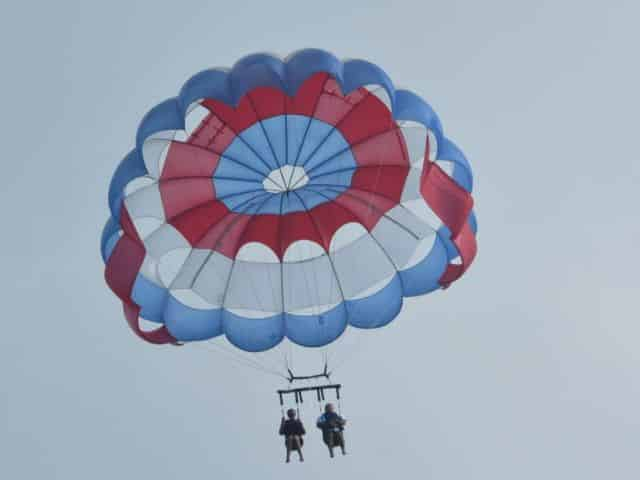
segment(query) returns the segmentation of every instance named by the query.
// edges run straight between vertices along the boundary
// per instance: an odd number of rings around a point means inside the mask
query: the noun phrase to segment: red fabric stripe
[[[125,235],[129,236],[132,240],[136,242],[141,246],[144,245],[139,237],[136,229],[126,207],[123,202],[120,217],[120,225]]]
[[[475,237],[469,223],[466,222],[459,234],[452,239],[458,250],[463,261],[461,264],[449,264],[446,269],[440,280],[441,285],[446,288],[454,281],[461,277],[475,258],[477,251],[477,246]]]
[[[367,92],[365,96],[354,106],[353,111],[348,114],[340,123],[338,127],[340,131],[349,144],[354,146],[359,143],[388,131],[394,131],[398,128],[393,119],[391,113],[383,102],[374,95]]]
[[[306,80],[293,98],[287,96],[278,89],[270,87],[260,87],[243,96],[235,108],[217,100],[211,99],[205,99],[201,105],[210,110],[219,124],[213,123],[211,128],[215,130],[215,127],[220,128],[225,124],[234,132],[239,133],[259,120],[286,113],[294,115],[312,116],[319,96],[322,92],[329,75],[325,73],[317,73]],[[194,140],[189,143],[197,143],[194,136]]]
[[[213,180],[211,177],[206,178],[193,178],[173,179],[166,181],[160,181],[159,187],[166,218],[172,219],[178,216],[187,210],[213,202],[216,198]]]
[[[280,259],[284,256],[284,253],[291,244],[300,240],[307,240],[315,242],[328,248],[321,237],[319,237],[317,230],[314,226],[312,220],[308,214],[304,212],[292,212],[281,217],[282,226],[280,234],[281,240],[277,251]]]
[[[356,170],[352,178],[351,185],[352,188],[371,192],[387,198],[394,201],[396,204],[400,201],[404,187],[405,182],[409,171],[409,167],[399,166],[388,166],[384,165],[376,168],[364,168]]]
[[[244,244],[255,241],[268,245],[281,258],[291,243],[300,240],[312,240],[327,248],[336,230],[349,221],[360,221],[369,229],[373,228],[383,214],[399,202],[409,168],[409,162],[404,139],[386,106],[374,95],[362,87],[344,97],[336,80],[325,73],[318,73],[306,80],[292,99],[277,89],[266,87],[256,88],[243,97],[236,108],[215,100],[206,100],[201,104],[212,112],[195,131],[189,142],[207,149],[203,151],[194,146],[172,145],[163,174],[166,179],[182,176],[206,176],[209,183],[189,180],[166,182],[160,186],[166,213],[171,222],[194,247],[214,249],[233,259]],[[352,187],[363,192],[351,190],[350,195],[342,194],[334,205],[330,200],[312,210],[312,218],[305,212],[291,213],[283,216],[271,215],[252,216],[231,212],[220,202],[215,201],[214,187],[210,178],[218,163],[219,156],[231,142],[235,132],[240,132],[259,120],[284,113],[311,116],[336,126],[348,142],[353,145],[353,153],[357,163],[368,167],[354,172]]]
[[[219,154],[209,149],[203,148],[203,146],[210,147],[209,138],[205,143],[203,134],[199,139],[206,144],[202,146],[197,146],[196,141],[192,144],[173,141],[170,145],[161,176],[161,180],[165,180],[174,178],[193,177],[207,177],[210,179],[218,164],[219,158]],[[234,137],[225,134],[213,143],[220,149],[216,152],[223,152]],[[207,125],[204,120],[202,125]]]
[[[240,248],[250,242],[258,242],[267,246],[281,258],[279,233],[280,215],[268,214],[261,214],[250,217],[235,246],[234,257]]]
[[[451,239],[457,248],[462,260],[461,264],[450,264],[439,281],[444,288],[461,276],[469,267],[476,255],[477,247],[475,237],[467,221],[473,205],[473,200],[471,195],[446,174],[438,165],[425,158],[420,189],[422,196],[431,208],[451,231]]]
[[[234,132],[239,133],[258,121],[258,119],[250,101],[249,97],[245,95],[240,100],[236,108],[230,106],[223,102],[212,99],[207,99],[202,102],[202,106],[208,109]]]
[[[390,130],[386,130],[371,137],[367,137],[351,147],[351,150],[358,165],[366,166],[375,165],[387,165],[410,166],[405,141],[398,127]],[[340,128],[341,133],[343,128]]]
[[[252,216],[229,211],[221,218],[216,220],[216,222],[212,222],[210,227],[204,234],[195,244],[195,248],[209,249],[217,251],[230,258],[234,258],[241,245],[239,245],[241,235]]]
[[[329,200],[311,210],[318,227],[314,226],[306,212],[293,212],[285,215],[261,214],[255,216],[232,212],[220,201],[213,201],[183,212],[171,220],[171,224],[196,248],[215,250],[230,258],[234,258],[241,247],[250,242],[260,242],[272,249],[280,259],[291,243],[300,240],[308,240],[316,242],[327,248],[335,231],[349,221],[360,221],[369,231],[377,224],[381,216],[396,205],[397,201],[389,198],[397,197],[402,190],[402,183],[399,189],[395,183],[389,181],[389,186],[382,188],[376,194],[365,191],[348,190],[333,201],[347,209],[348,213],[334,205]],[[283,222],[282,230],[279,232],[279,221]]]
[[[303,83],[296,93],[294,97],[287,97],[286,113],[293,115],[312,116],[317,103],[318,99],[322,92],[325,84],[330,77],[325,73],[317,73],[312,76]]]
[[[137,234],[126,209],[123,204],[121,212],[121,224],[124,234],[118,241],[105,267],[105,278],[108,285],[122,301],[126,319],[133,331],[141,338],[151,343],[159,344],[176,343],[176,339],[170,335],[164,326],[152,331],[146,332],[141,330],[139,324],[139,313],[140,309],[131,298],[132,289],[145,256],[145,249]],[[133,235],[129,235],[129,233],[133,228]]]
[[[200,243],[203,237],[223,219],[229,214],[229,210],[223,202],[214,199],[208,202],[189,209],[172,218],[170,223],[187,239],[191,245],[196,245]]]
[[[137,275],[145,256],[145,249],[141,241],[136,232],[127,210],[123,203],[121,210],[121,217],[120,221],[123,232],[105,266],[105,278],[108,285],[120,299],[127,302],[131,301],[130,295]]]
[[[247,94],[251,100],[253,108],[257,116],[257,118],[261,120],[285,114],[286,96],[283,92],[275,88],[261,87],[253,90]]]
[[[366,93],[359,89],[345,97],[340,90],[338,83],[332,78],[327,78],[317,102],[316,108],[314,114],[315,118],[324,122],[335,126],[339,124],[343,119],[347,117],[357,104],[365,97]]]
[[[473,200],[470,194],[460,186],[452,179],[435,163],[426,160],[423,169],[421,181],[421,194],[432,209],[442,220],[452,233],[452,237],[455,237],[462,229],[471,211],[473,204]]]
[[[143,246],[125,234],[118,241],[105,267],[105,280],[113,292],[124,302],[131,301],[130,297],[135,280],[145,255],[145,250]]]
[[[164,325],[156,329],[149,331],[144,331],[140,328],[139,321],[139,317],[140,307],[131,302],[123,302],[123,307],[126,320],[129,325],[136,335],[149,343],[156,344],[169,344],[167,343],[178,344],[177,340],[172,336]]]
[[[372,193],[355,190],[347,190],[336,198],[334,202],[344,207],[356,217],[366,230],[371,231],[379,221],[382,215],[394,207],[398,203],[391,200]]]
[[[331,240],[338,229],[350,222],[357,222],[358,220],[354,214],[333,201],[329,201],[316,207],[309,212],[313,218],[317,228],[310,226],[313,230],[313,236],[317,238],[318,232],[322,236],[317,241],[327,250],[329,249]]]
[[[187,141],[188,144],[209,149],[219,154],[222,153],[231,142],[235,136],[234,132],[220,117],[213,113],[206,117],[191,135]],[[205,102],[202,105],[206,107]]]
[[[307,212],[293,212],[282,216],[270,214],[266,214],[254,216],[230,212],[210,227],[202,238],[198,239],[194,246],[198,248],[215,250],[230,258],[234,258],[241,247],[250,242],[258,242],[270,247],[281,260],[287,248],[293,243],[300,240],[307,240],[315,242],[328,249],[333,236],[340,227],[351,221],[358,221],[359,217],[344,208],[349,207],[359,211],[363,219],[366,213],[362,202],[357,200],[351,200],[356,206],[352,207],[347,199],[342,208],[332,202],[321,204],[310,211],[313,220]],[[375,220],[370,217],[369,224],[375,224],[380,216],[377,212]],[[393,203],[384,200],[386,206]]]

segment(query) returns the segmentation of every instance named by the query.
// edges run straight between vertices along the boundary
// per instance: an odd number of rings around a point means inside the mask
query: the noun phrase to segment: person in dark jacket
[[[318,418],[317,423],[317,427],[322,430],[323,440],[329,450],[330,457],[334,458],[333,449],[336,445],[340,447],[343,455],[346,454],[343,432],[346,421],[340,415],[335,412],[335,408],[333,404],[329,403],[325,407],[325,413]]]
[[[290,455],[292,450],[296,450],[298,453],[300,461],[303,462],[304,460],[302,452],[302,447],[304,443],[303,438],[306,432],[302,423],[299,419],[296,418],[296,411],[290,408],[287,412],[288,419],[282,418],[279,430],[279,434],[285,436],[286,458],[286,462],[290,463]]]

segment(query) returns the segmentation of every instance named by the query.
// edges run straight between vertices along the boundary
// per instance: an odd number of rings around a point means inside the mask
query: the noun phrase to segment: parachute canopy
[[[286,338],[302,346],[323,346],[338,338],[347,326],[376,329],[392,321],[401,310],[403,297],[420,295],[448,286],[465,272],[476,254],[471,167],[460,150],[444,136],[439,119],[428,104],[410,91],[395,89],[389,77],[376,65],[362,60],[341,61],[323,50],[303,50],[284,60],[262,53],[243,58],[230,70],[205,70],[188,80],[178,96],[156,106],[143,119],[136,135],[136,147],[126,156],[114,173],[109,192],[110,218],[103,233],[102,247],[107,283],[122,301],[128,322],[140,337],[155,344],[204,340],[224,334],[232,344],[246,351],[266,351]],[[161,325],[153,331],[143,331],[139,325],[140,317]]]

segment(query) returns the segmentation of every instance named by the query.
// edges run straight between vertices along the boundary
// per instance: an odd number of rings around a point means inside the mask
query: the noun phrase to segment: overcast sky
[[[638,310],[640,253],[638,125],[639,94],[637,2],[536,1],[362,1],[214,2],[12,2],[4,7],[0,21],[2,133],[2,183],[0,187],[3,332],[0,338],[0,478],[16,479],[213,478],[220,479],[432,478],[442,480],[636,479],[640,468],[640,331]],[[350,455],[329,461],[317,431],[310,431],[304,464],[284,465],[282,441],[274,434],[280,414],[274,391],[279,382],[202,348],[152,347],[136,339],[126,326],[118,301],[104,284],[98,239],[107,214],[107,186],[116,165],[133,144],[136,126],[147,109],[176,93],[188,76],[207,67],[232,65],[237,58],[259,50],[285,55],[303,47],[322,47],[342,58],[366,58],[385,68],[397,85],[415,90],[435,107],[448,135],[464,149],[474,168],[480,233],[478,258],[466,277],[448,290],[409,301],[396,322],[366,336],[335,379],[343,383]],[[310,427],[318,408],[307,404],[302,415]]]

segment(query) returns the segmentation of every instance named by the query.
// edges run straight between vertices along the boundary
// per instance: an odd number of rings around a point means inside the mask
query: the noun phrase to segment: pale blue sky
[[[4,7],[0,23],[3,180],[0,190],[3,328],[0,344],[0,477],[15,479],[211,478],[224,479],[281,478],[431,478],[442,480],[636,479],[639,471],[640,413],[638,297],[640,172],[637,149],[639,13],[637,2],[513,1],[325,1],[317,2],[15,2]],[[410,301],[399,319],[385,330],[369,335],[337,379],[345,384],[345,414],[351,421],[348,438],[352,455],[329,462],[316,431],[309,438],[306,464],[283,465],[282,441],[273,434],[279,418],[273,378],[242,368],[202,348],[153,348],[137,340],[126,328],[117,300],[104,284],[98,246],[100,231],[107,216],[106,188],[115,166],[133,144],[136,125],[148,108],[175,94],[189,75],[208,67],[230,65],[242,55],[264,50],[283,54],[308,46],[328,49],[340,57],[362,57],[381,65],[399,86],[411,88],[433,104],[448,133],[465,151],[475,169],[480,255],[466,278],[445,292]]]

